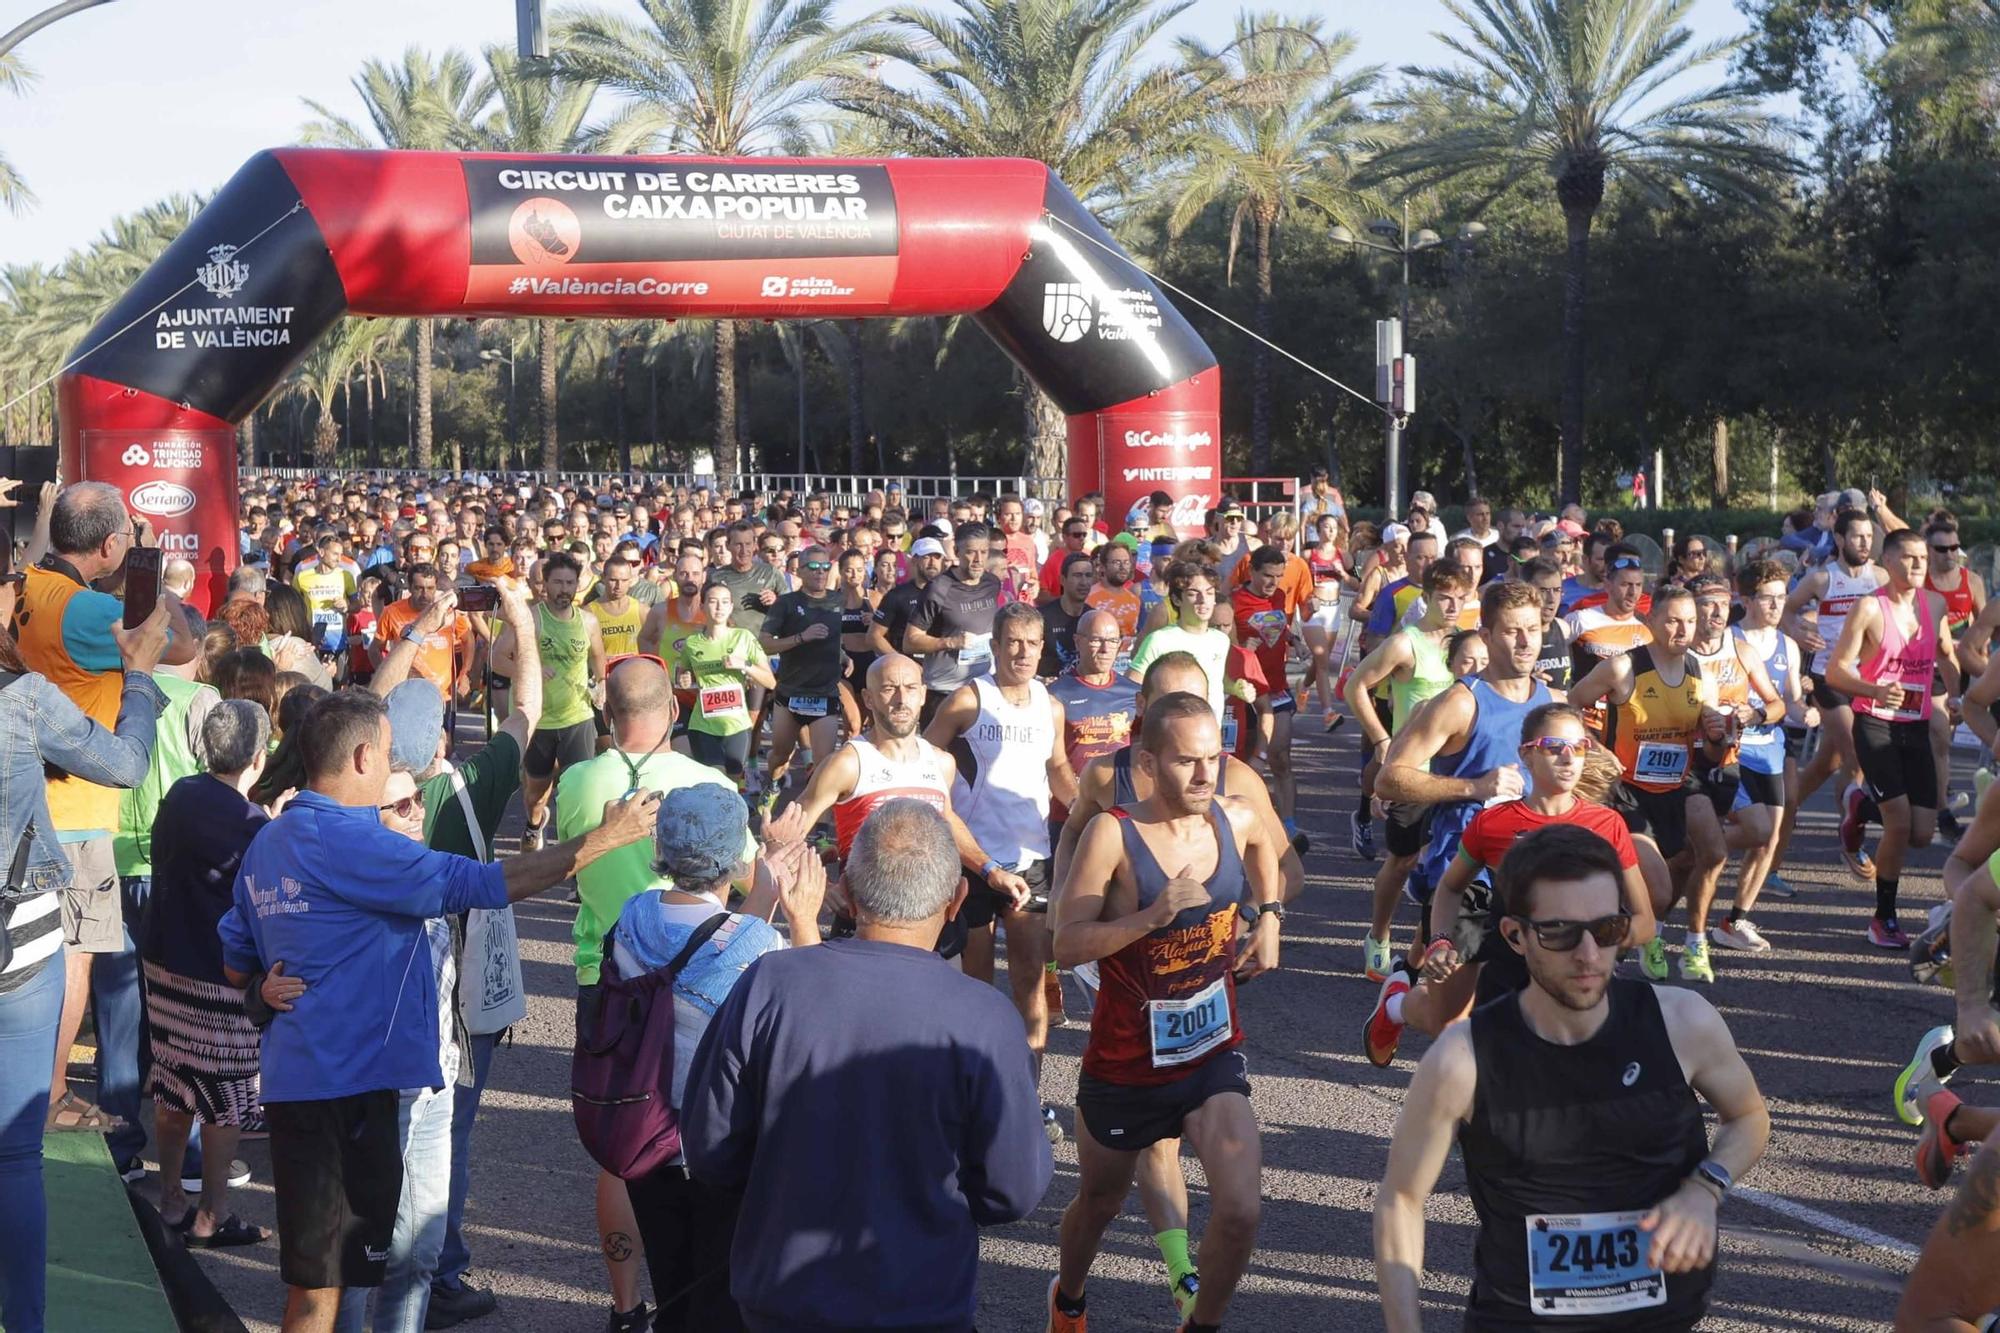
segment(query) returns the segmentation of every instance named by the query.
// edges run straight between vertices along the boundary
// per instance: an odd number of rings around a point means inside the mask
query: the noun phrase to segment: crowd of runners
[[[1783,872],[1798,810],[1825,788],[1837,806],[1846,871],[1875,890],[1854,947],[1908,952],[1913,979],[1955,988],[1956,1022],[1925,1033],[1884,1103],[1912,1127],[1917,1178],[1937,1189],[2000,1122],[1945,1086],[1963,1064],[2000,1062],[1993,966],[2000,899],[2000,797],[1953,817],[1953,729],[1995,741],[2000,622],[1946,512],[1905,523],[1879,493],[1834,492],[1738,549],[1686,535],[1665,550],[1574,507],[1543,516],[1473,500],[1454,534],[1424,491],[1388,522],[1360,521],[1320,472],[1284,507],[1220,502],[1199,534],[1174,530],[1172,494],[1106,514],[1099,496],[746,493],[638,478],[597,488],[501,477],[245,477],[240,566],[205,619],[182,602],[196,571],[166,560],[157,612],[128,625],[125,552],[151,539],[110,486],[45,491],[36,532],[0,591],[14,634],[0,665],[45,679],[74,705],[32,764],[37,802],[0,801],[13,864],[0,1016],[40,1045],[49,1131],[103,1132],[126,1179],[145,1183],[150,1098],[160,1216],[190,1247],[277,1246],[291,1330],[447,1328],[493,1312],[463,1227],[480,1101],[502,1034],[526,1012],[511,902],[546,891],[573,893],[577,1024],[570,1104],[591,1157],[611,1331],[972,1326],[980,1228],[1026,1216],[1050,1187],[1053,1145],[1072,1137],[1078,1166],[1043,1315],[1049,1333],[1087,1329],[1093,1258],[1135,1183],[1180,1329],[1220,1328],[1257,1245],[1263,1160],[1243,1039],[1307,878],[1292,749],[1300,723],[1354,738],[1362,766],[1340,849],[1374,870],[1370,926],[1352,967],[1380,985],[1372,1012],[1327,1016],[1382,1067],[1412,1027],[1432,1040],[1414,1070],[1375,1209],[1375,1271],[1389,1328],[1421,1328],[1425,1204],[1455,1141],[1478,1222],[1467,1327],[1682,1328],[1702,1318],[1717,1259],[1717,1207],[1765,1150],[1770,1115],[1706,987],[1727,985],[1730,953],[1784,950],[1753,918],[1761,896],[1790,897]],[[1912,1329],[2000,1307],[2000,1146],[1982,1154],[1904,1300]],[[24,1147],[8,1143],[4,1326],[44,1327]],[[277,1234],[229,1211],[244,1134],[270,1135]],[[1957,840],[1937,905],[1904,905],[1905,857],[1943,831]],[[1089,1026],[1075,1089],[1040,1079],[1052,1024]],[[67,1055],[89,1008],[98,1044],[96,1102],[69,1088]],[[1202,1164],[1207,1225],[1191,1238],[1183,1149]],[[522,811],[521,852],[499,855],[501,824]],[[147,773],[113,761],[144,739]]]

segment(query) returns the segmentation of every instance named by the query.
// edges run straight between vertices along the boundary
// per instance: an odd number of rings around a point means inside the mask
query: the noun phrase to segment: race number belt
[[[1233,1032],[1225,976],[1221,976],[1197,994],[1181,999],[1155,999],[1146,1004],[1151,1038],[1153,1068],[1166,1068],[1194,1062],[1230,1039]]]
[[[1537,1316],[1599,1316],[1662,1305],[1667,1301],[1664,1273],[1646,1263],[1648,1237],[1638,1226],[1642,1211],[1572,1215],[1529,1215],[1525,1220],[1527,1238],[1529,1303]]]
[[[715,717],[726,714],[742,714],[746,712],[745,691],[739,682],[702,687],[699,693],[700,712],[706,717]]]
[[[787,708],[797,716],[819,718],[827,717],[828,709],[828,700],[826,696],[793,696],[786,703]]]
[[[1685,776],[1689,761],[1689,752],[1686,743],[1642,742],[1638,747],[1633,766],[1634,781],[1646,782],[1677,783]]]

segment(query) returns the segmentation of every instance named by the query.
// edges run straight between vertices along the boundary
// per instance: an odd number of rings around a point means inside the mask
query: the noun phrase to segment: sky
[[[92,239],[114,219],[172,193],[213,190],[258,149],[291,142],[309,114],[302,102],[309,97],[357,119],[361,108],[349,82],[366,58],[395,58],[406,46],[477,48],[515,41],[512,0],[115,0],[47,27],[16,50],[39,77],[25,98],[0,97],[0,148],[39,199],[24,215],[0,214],[0,263],[55,262]],[[1318,14],[1329,29],[1355,32],[1362,64],[1449,64],[1450,54],[1431,35],[1454,24],[1440,0],[1259,0],[1257,6],[1295,15]],[[1220,0],[1197,0],[1172,28],[1218,42],[1227,35],[1240,6]],[[1730,0],[1696,0],[1689,22],[1701,40],[1733,36],[1746,26]],[[48,0],[0,0],[0,29],[44,7]],[[858,16],[877,6],[869,0],[840,0],[845,17]]]

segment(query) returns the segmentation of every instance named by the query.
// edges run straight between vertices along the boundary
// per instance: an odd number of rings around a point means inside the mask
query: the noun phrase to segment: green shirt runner
[[[671,665],[692,672],[695,682],[695,706],[689,718],[688,729],[718,736],[731,736],[747,730],[754,722],[748,709],[744,671],[724,665],[728,658],[736,655],[749,665],[768,666],[768,657],[754,633],[729,626],[719,638],[710,638],[706,631],[698,629],[678,642]]]

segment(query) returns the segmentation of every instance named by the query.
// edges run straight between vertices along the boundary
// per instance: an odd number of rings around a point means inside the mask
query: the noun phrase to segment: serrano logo
[[[127,467],[141,467],[148,466],[151,462],[151,456],[144,446],[139,444],[133,444],[126,449],[121,457],[121,462]]]
[[[546,196],[538,196],[524,201],[515,208],[509,221],[508,234],[511,249],[522,264],[534,267],[556,267],[567,263],[575,257],[580,243],[581,228],[575,213],[562,201]]]
[[[1046,332],[1059,344],[1080,341],[1092,327],[1094,312],[1093,304],[1081,285],[1076,283],[1049,283],[1045,285],[1043,324]]]
[[[165,481],[152,481],[137,488],[129,495],[132,506],[142,512],[162,517],[174,517],[189,512],[196,505],[196,496],[192,490],[176,483]]]
[[[1209,432],[1151,431],[1129,430],[1124,433],[1124,441],[1127,447],[1138,448],[1149,448],[1160,447],[1187,450],[1211,447],[1212,438]]]

